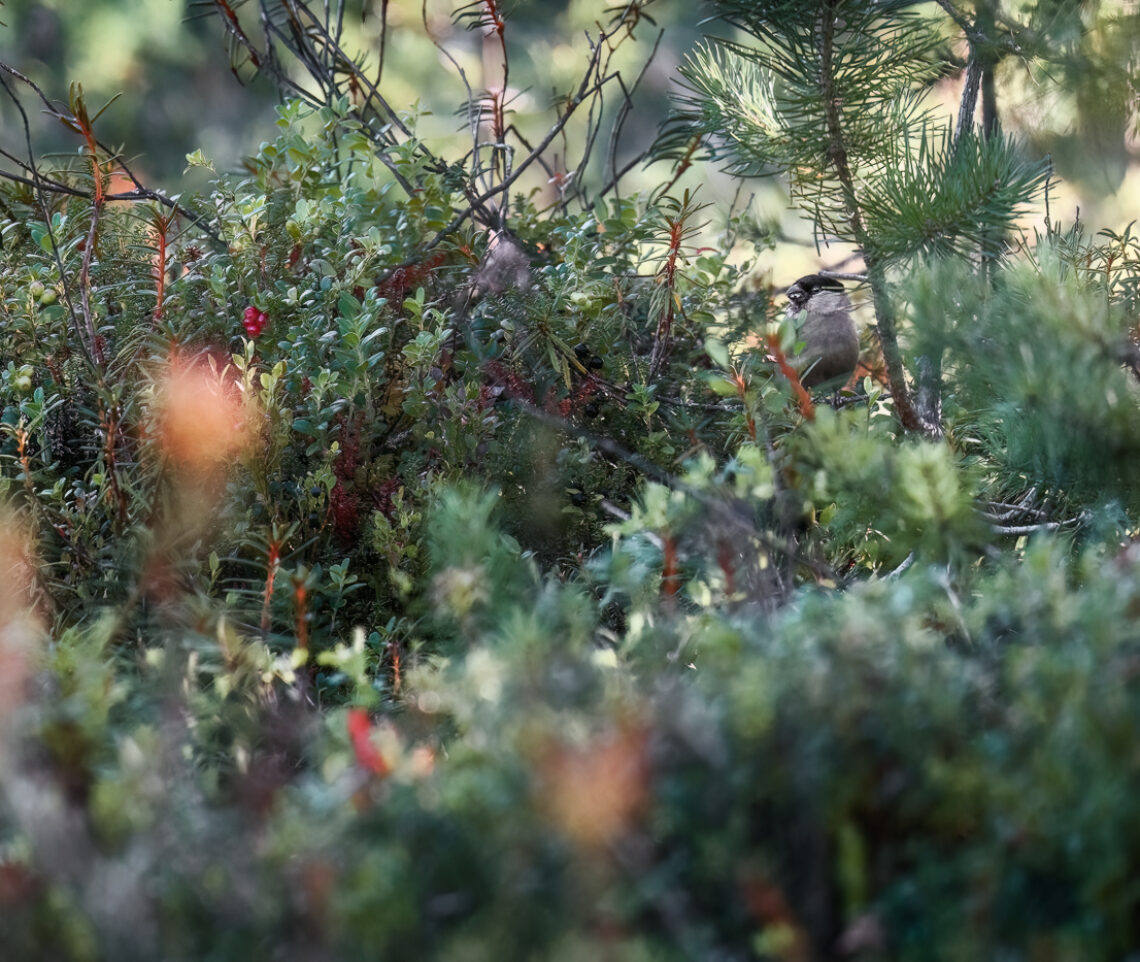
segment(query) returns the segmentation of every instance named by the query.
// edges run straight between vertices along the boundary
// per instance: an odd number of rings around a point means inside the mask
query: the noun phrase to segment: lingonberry
[[[243,319],[242,324],[248,336],[252,338],[256,338],[262,333],[268,322],[268,315],[254,306],[249,304],[243,313]]]

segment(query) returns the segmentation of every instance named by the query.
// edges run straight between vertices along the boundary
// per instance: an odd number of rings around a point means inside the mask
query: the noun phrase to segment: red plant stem
[[[491,25],[500,38],[504,35],[505,22],[501,14],[497,0],[484,0],[484,5],[487,10],[489,21]]]
[[[294,602],[296,617],[296,630],[297,648],[307,651],[309,643],[307,613],[307,590],[304,584],[298,580],[294,587]]]
[[[168,223],[165,218],[158,217],[155,222],[158,244],[155,267],[156,291],[156,303],[153,315],[154,320],[162,319],[164,312],[165,283],[167,266],[167,229]]]
[[[747,391],[748,385],[746,380],[739,372],[734,370],[733,373],[733,378],[736,384],[738,396],[744,406],[746,425],[750,438],[754,444],[757,442],[757,434],[755,417],[747,401]]]
[[[16,433],[18,457],[23,471],[24,486],[33,504],[37,503],[36,498],[35,487],[32,478],[30,459],[27,446],[28,434],[23,428],[18,428]]]
[[[803,386],[796,371],[791,365],[781,348],[778,336],[774,334],[768,334],[766,338],[768,348],[780,370],[789,381],[797,398],[801,413],[807,421],[814,420],[815,409],[809,393]]]
[[[388,645],[391,654],[393,678],[393,694],[399,694],[401,686],[401,663],[399,647],[395,640],[389,640]]]
[[[383,757],[370,738],[371,722],[367,713],[360,708],[353,708],[348,711],[346,724],[357,763],[363,768],[375,775],[380,776],[388,774],[389,768]]]
[[[492,132],[495,143],[502,143],[505,137],[506,126],[505,121],[505,88],[492,92]]]
[[[98,159],[98,145],[94,133],[87,124],[82,124],[80,130],[89,151],[92,168],[94,185],[93,203],[97,209],[102,207],[105,197],[104,187],[102,182],[103,172]]]
[[[497,0],[482,0],[486,15],[481,24],[485,37],[493,35],[497,38],[502,72],[501,81],[496,89],[487,79],[486,86],[488,91],[492,142],[502,145],[506,136],[505,106],[509,79],[509,59],[505,41],[505,22]],[[502,177],[506,176],[505,158],[501,156],[499,151],[493,151],[492,156],[493,168],[497,173],[502,163]]]
[[[226,0],[215,0],[215,4],[223,13],[235,34],[242,42],[249,54],[251,63],[258,69],[261,65],[260,60],[250,41],[240,25],[237,15]]]
[[[507,86],[509,74],[509,62],[505,40],[505,21],[501,13],[497,0],[484,0],[484,5],[487,10],[488,18],[487,23],[497,36],[502,56],[503,75],[502,84],[504,94]]]
[[[93,204],[90,225],[83,248],[79,282],[81,311],[89,340],[92,357],[101,369],[106,367],[106,359],[100,339],[97,334],[91,307],[91,286],[90,272],[98,231],[101,207],[101,203],[97,198]]]
[[[684,215],[669,221],[669,232],[668,251],[665,262],[658,276],[662,279],[666,289],[666,305],[657,327],[651,365],[651,373],[657,373],[667,356],[673,323],[675,319],[676,300],[675,291],[677,263],[684,234]]]
[[[260,626],[263,633],[268,633],[270,625],[270,604],[274,588],[275,580],[279,565],[280,553],[280,542],[273,540],[269,543],[267,559],[267,576],[264,592]]]
[[[725,577],[725,594],[730,597],[736,593],[735,573],[733,561],[734,554],[732,545],[727,539],[720,539],[717,545],[717,562]]]

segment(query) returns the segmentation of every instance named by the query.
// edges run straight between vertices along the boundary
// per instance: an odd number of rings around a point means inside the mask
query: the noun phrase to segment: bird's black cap
[[[802,307],[812,295],[820,291],[842,292],[845,288],[839,280],[818,274],[810,274],[800,278],[787,288],[786,294],[791,302],[798,307]]]

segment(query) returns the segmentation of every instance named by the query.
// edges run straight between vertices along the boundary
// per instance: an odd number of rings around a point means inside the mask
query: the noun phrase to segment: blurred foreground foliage
[[[940,356],[941,436],[905,430],[868,344],[865,376],[831,401],[803,399],[771,359],[796,336],[730,253],[745,223],[730,217],[715,247],[696,247],[701,207],[668,180],[650,196],[581,195],[573,205],[518,191],[494,149],[441,164],[413,134],[370,124],[347,96],[281,105],[275,138],[203,194],[174,200],[116,188],[80,89],[61,116],[90,149],[81,161],[4,184],[0,297],[5,336],[0,409],[0,942],[6,959],[493,959],[1126,958],[1140,935],[1137,721],[1140,717],[1137,358],[1129,331],[1139,276],[1135,237],[1055,227],[978,265],[971,235],[951,225],[929,250],[886,250],[880,281],[896,293],[905,364]],[[1007,175],[1022,194],[1040,183],[1012,163]],[[479,184],[502,204],[487,223]]]

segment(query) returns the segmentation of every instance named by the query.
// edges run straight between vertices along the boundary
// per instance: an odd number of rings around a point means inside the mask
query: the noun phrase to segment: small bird
[[[792,359],[800,375],[804,388],[841,387],[855,370],[859,356],[859,338],[852,316],[852,306],[843,286],[838,280],[812,273],[798,279],[786,291],[789,302],[786,313],[789,318],[798,319],[798,340],[803,342],[803,347]]]

